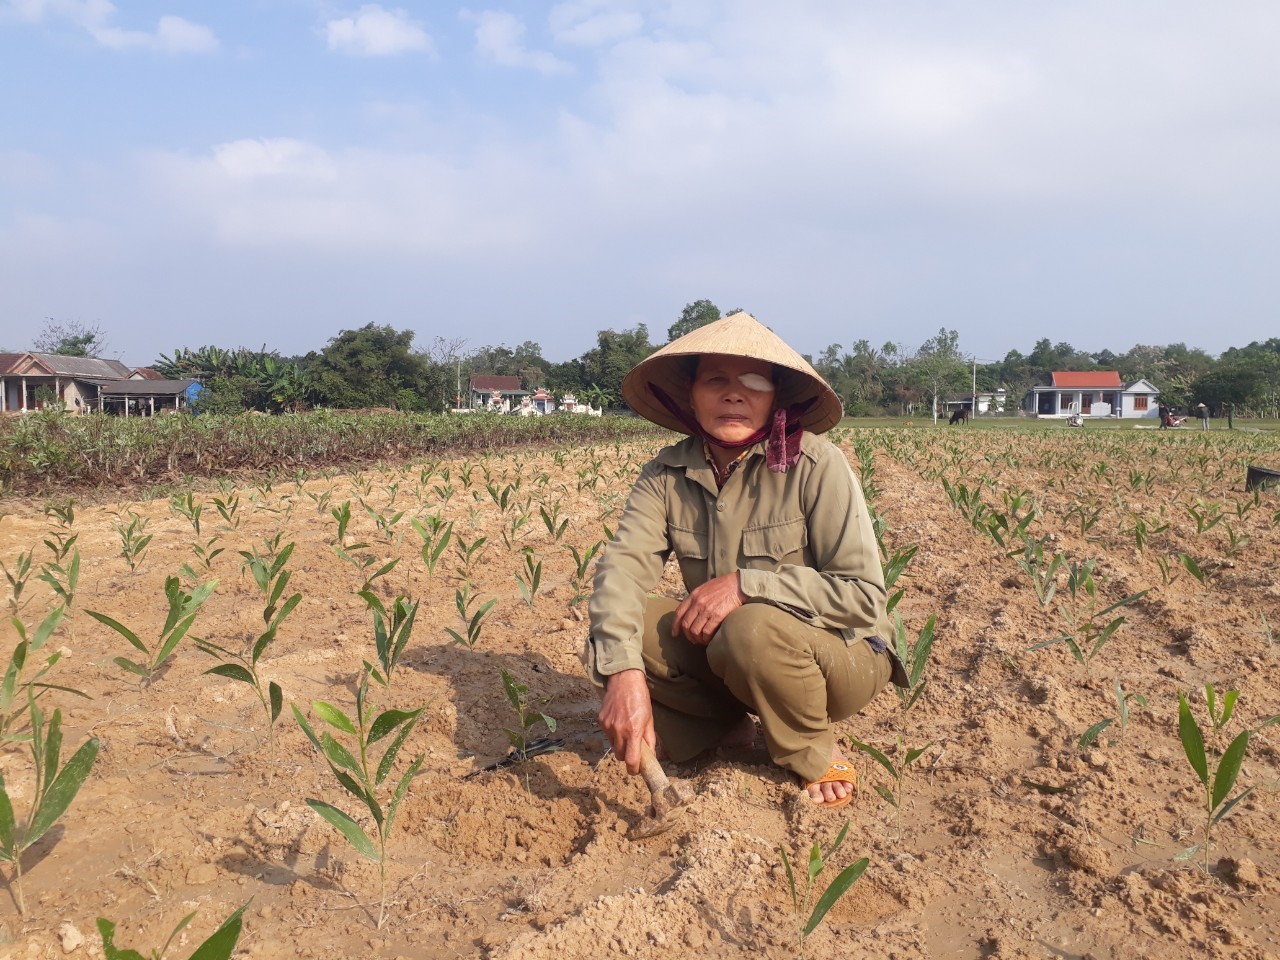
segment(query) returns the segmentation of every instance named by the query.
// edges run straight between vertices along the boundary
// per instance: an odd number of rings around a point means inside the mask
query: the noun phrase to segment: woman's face
[[[709,354],[700,357],[691,390],[691,403],[695,419],[708,435],[720,441],[731,443],[742,441],[764,428],[773,410],[776,392],[773,382],[773,365],[763,361],[738,357]]]

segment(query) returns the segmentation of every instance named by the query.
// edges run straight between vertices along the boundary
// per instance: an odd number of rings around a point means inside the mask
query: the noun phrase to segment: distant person
[[[1158,405],[1158,412],[1160,429],[1168,429],[1172,424],[1172,420],[1169,407],[1163,402]]]
[[[1209,430],[1209,424],[1210,414],[1209,409],[1202,401],[1196,406],[1196,411],[1201,421],[1203,431]]]

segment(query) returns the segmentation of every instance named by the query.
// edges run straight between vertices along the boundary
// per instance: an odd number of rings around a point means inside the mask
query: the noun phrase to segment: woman
[[[663,450],[643,470],[596,572],[586,659],[591,678],[605,689],[599,722],[631,773],[639,771],[642,742],[680,763],[715,745],[748,745],[755,737],[755,713],[773,761],[798,775],[812,801],[834,808],[850,802],[856,781],[835,740],[832,723],[857,713],[891,678],[905,684],[905,673],[887,648],[886,592],[870,520],[859,486],[842,452],[818,435],[836,424],[843,413],[838,398],[807,362],[753,317],[740,311],[660,348],[628,373],[622,396],[637,414],[690,436]],[[674,549],[689,594],[678,602],[648,596]]]

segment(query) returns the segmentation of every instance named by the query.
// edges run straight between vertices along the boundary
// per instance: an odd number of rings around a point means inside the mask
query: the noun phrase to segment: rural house
[[[1159,392],[1148,380],[1141,379],[1125,387],[1117,371],[1100,371],[1084,372],[1056,371],[1051,374],[1051,385],[1033,387],[1024,403],[1024,409],[1032,416],[1046,418],[1064,418],[1074,413],[1087,417],[1158,418],[1157,399]]]
[[[149,378],[142,368],[133,370],[116,360],[62,356],[55,354],[0,354],[0,413],[16,413],[59,407],[68,411],[91,411],[148,416],[164,410],[180,411],[187,408],[201,388],[194,380],[170,380]]]
[[[529,391],[521,389],[521,382],[519,376],[477,375],[470,378],[468,406],[472,408],[486,408],[495,407],[508,410],[519,406],[521,398],[529,395]]]

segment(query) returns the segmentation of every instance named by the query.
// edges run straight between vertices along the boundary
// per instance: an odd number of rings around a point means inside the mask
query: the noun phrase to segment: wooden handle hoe
[[[650,791],[652,804],[650,814],[633,826],[629,833],[630,839],[643,839],[658,835],[672,827],[686,805],[693,799],[694,793],[691,783],[685,780],[668,778],[650,747],[642,743],[641,773]]]

